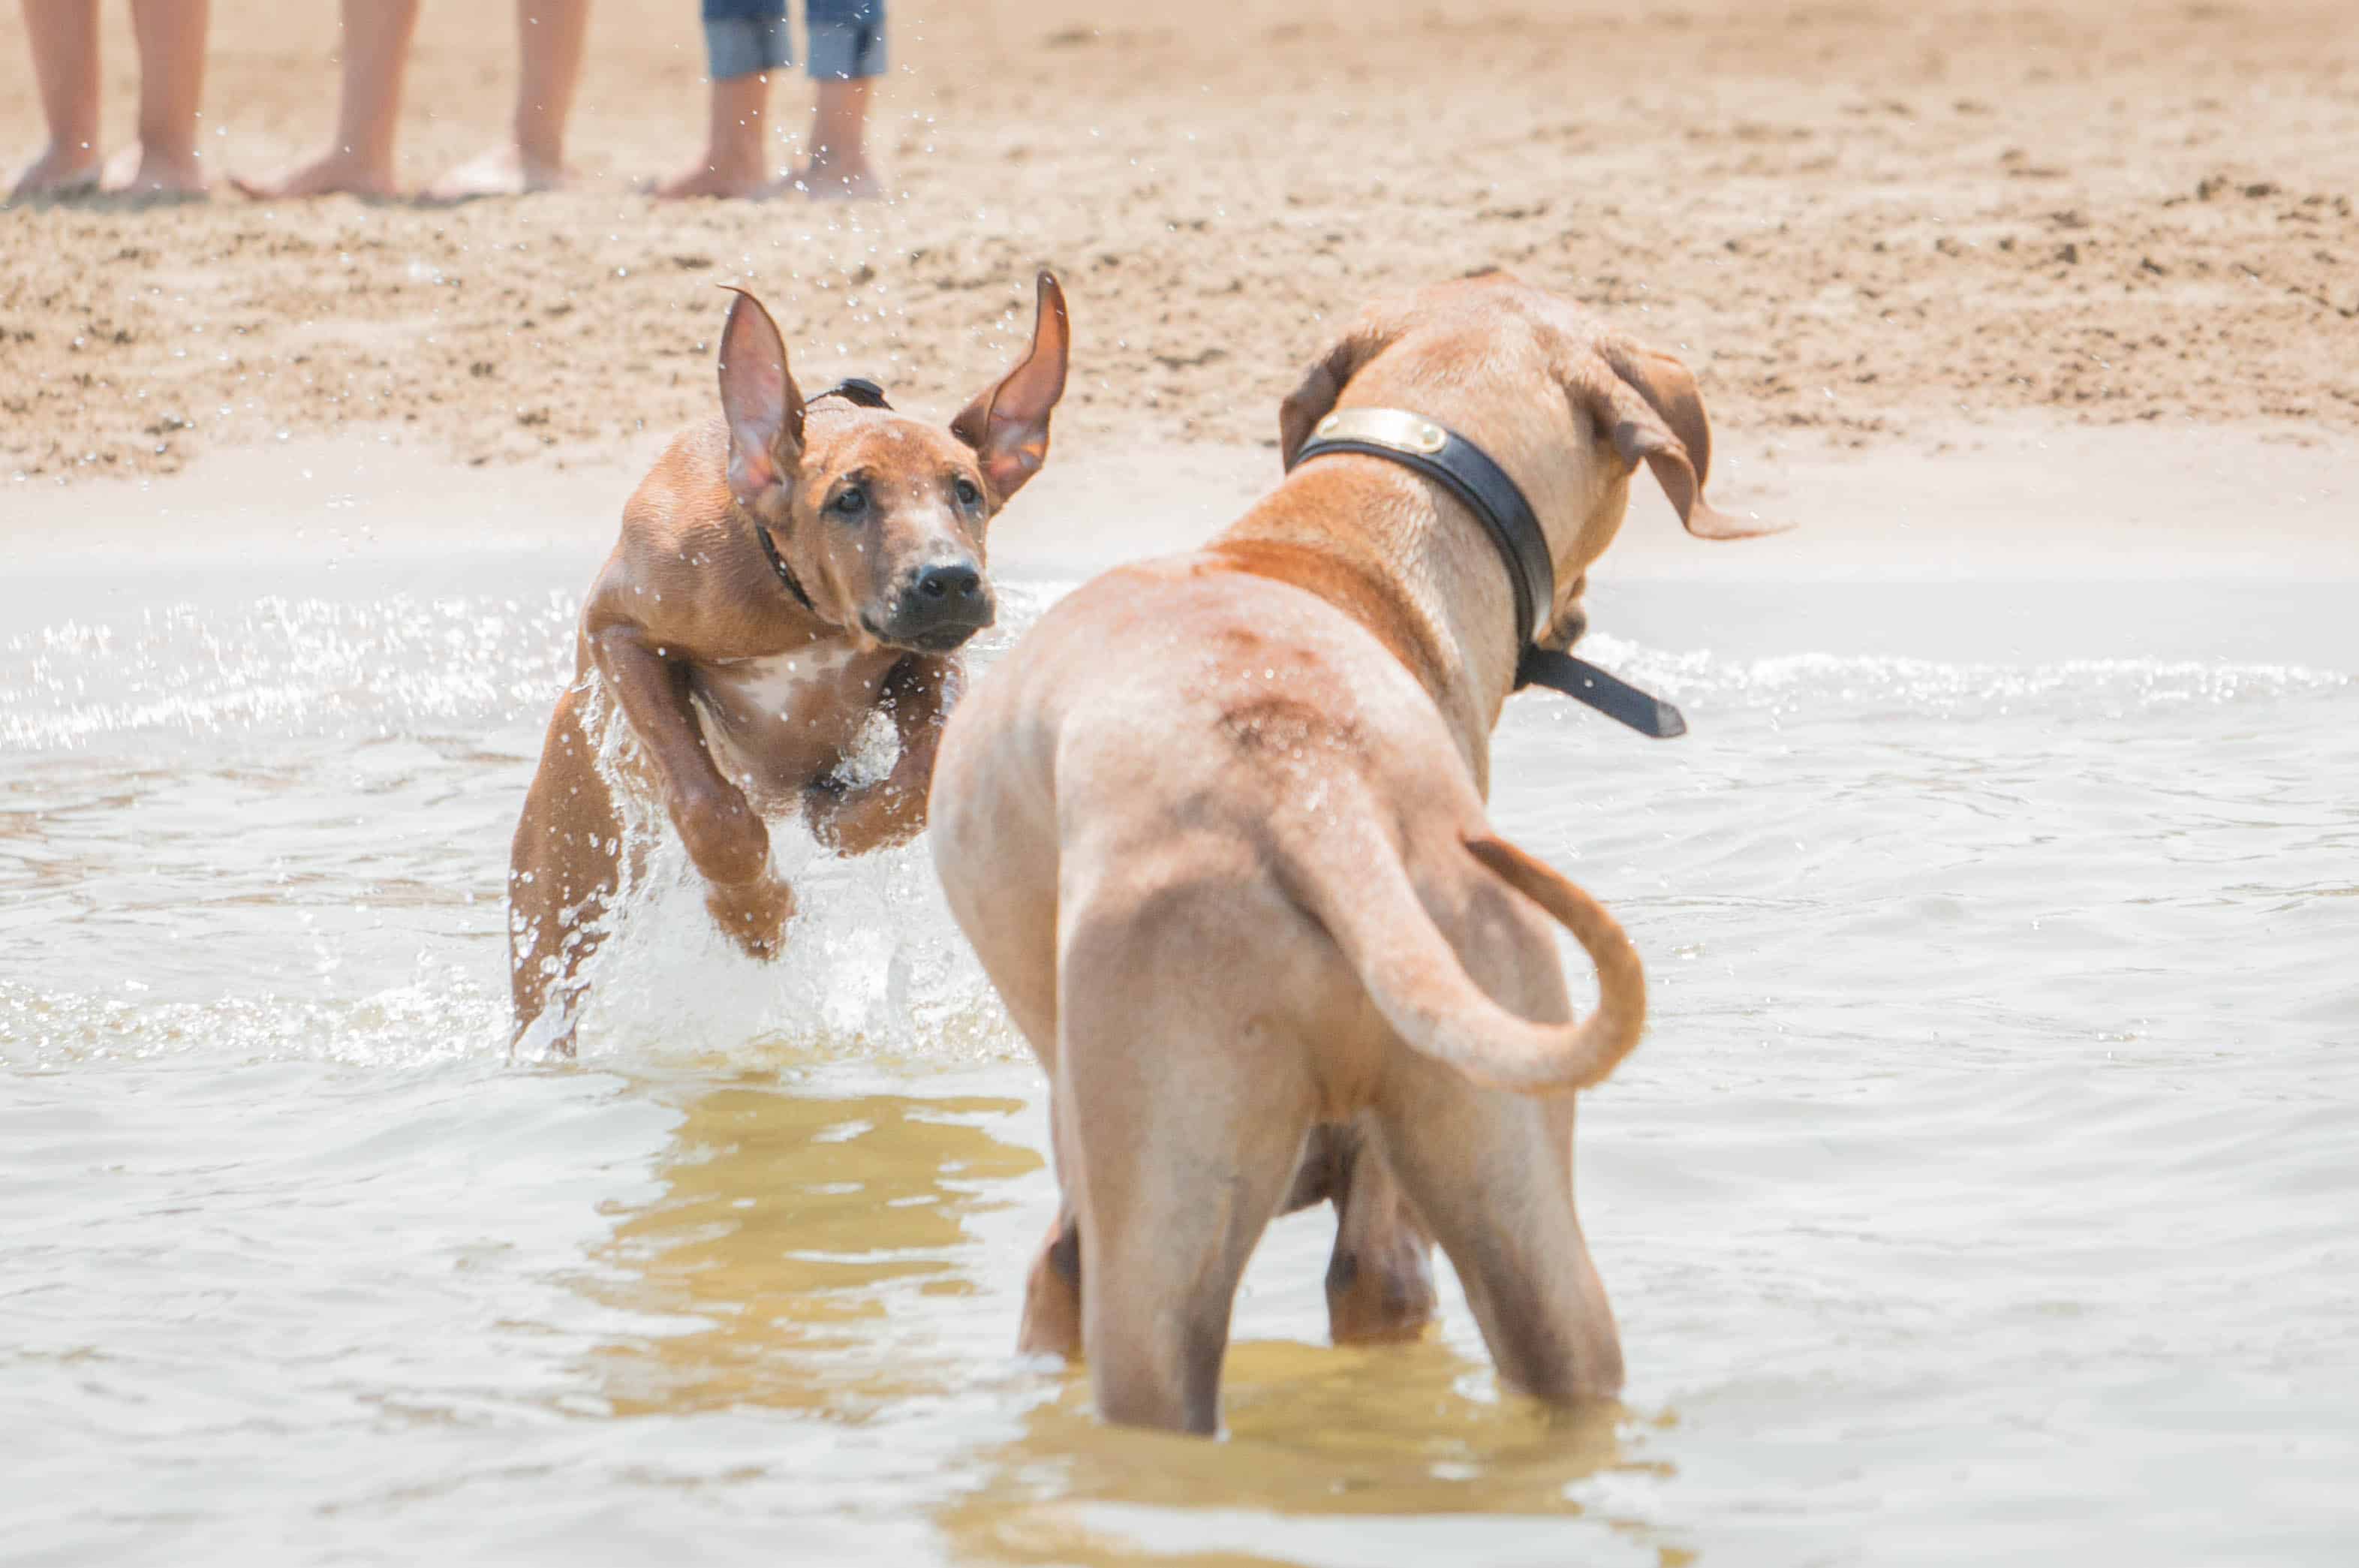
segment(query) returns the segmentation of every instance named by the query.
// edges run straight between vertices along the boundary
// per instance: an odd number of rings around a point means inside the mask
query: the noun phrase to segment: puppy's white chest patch
[[[735,661],[712,668],[714,686],[726,688],[734,699],[731,706],[772,722],[786,722],[795,715],[797,693],[812,687],[834,687],[855,656],[852,649],[821,648]]]
[[[820,774],[831,771],[875,716],[875,689],[855,668],[859,654],[844,648],[823,647],[701,667],[696,685],[696,713],[706,741],[720,769],[757,797],[789,796]]]

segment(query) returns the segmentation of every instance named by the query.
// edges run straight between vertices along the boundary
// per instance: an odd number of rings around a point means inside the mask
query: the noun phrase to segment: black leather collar
[[[753,530],[770,566],[785,588],[807,612],[816,615],[814,603],[781,557],[766,528],[756,518]],[[876,383],[861,377],[848,377],[806,402],[837,396],[862,408],[890,409],[884,392]]]
[[[817,615],[814,604],[778,552],[767,528],[758,518],[752,518],[753,530],[770,566],[785,588],[807,612]]]
[[[1398,463],[1442,485],[1480,520],[1508,572],[1514,592],[1519,654],[1516,686],[1538,685],[1560,691],[1648,736],[1669,739],[1685,733],[1685,722],[1675,707],[1575,657],[1536,644],[1554,601],[1554,568],[1544,533],[1527,500],[1509,475],[1475,444],[1435,421],[1400,409],[1353,407],[1328,414],[1296,453],[1289,468],[1320,456],[1339,453],[1372,455]]]
[[[839,397],[860,407],[889,410],[890,406],[882,388],[875,383],[864,377],[848,377],[807,401],[814,401],[832,397]]]

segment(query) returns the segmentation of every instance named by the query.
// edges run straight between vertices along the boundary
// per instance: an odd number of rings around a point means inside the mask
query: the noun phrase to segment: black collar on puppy
[[[807,612],[817,614],[812,600],[787,565],[766,529],[756,518],[754,530],[766,558],[783,586]],[[807,402],[836,396],[863,408],[890,409],[884,392],[876,383],[862,377],[848,377]]]
[[[1371,455],[1395,462],[1442,485],[1479,518],[1508,572],[1514,592],[1520,649],[1516,685],[1540,685],[1561,692],[1653,738],[1674,738],[1687,728],[1676,708],[1569,654],[1541,648],[1535,641],[1554,600],[1554,569],[1545,536],[1527,500],[1507,473],[1476,445],[1435,421],[1401,409],[1353,408],[1333,411],[1321,420],[1296,454],[1291,467],[1323,454],[1343,453]]]
[[[807,612],[816,615],[815,604],[784,561],[772,539],[768,529],[757,517],[754,522],[754,531],[765,555],[777,576],[787,590]]]
[[[889,410],[890,406],[881,387],[870,380],[861,377],[848,377],[808,401],[837,396],[860,407]]]

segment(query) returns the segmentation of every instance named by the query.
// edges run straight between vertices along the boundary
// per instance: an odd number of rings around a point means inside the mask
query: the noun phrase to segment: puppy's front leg
[[[739,788],[719,773],[690,707],[688,665],[659,653],[641,626],[620,623],[597,631],[592,640],[594,659],[652,762],[661,783],[667,810],[697,870],[712,885],[706,904],[723,930],[753,957],[774,957],[793,904],[791,891],[769,873],[767,829]]]
[[[805,791],[806,811],[812,831],[821,843],[848,856],[908,841],[924,829],[931,778],[942,727],[962,685],[962,668],[956,659],[942,656],[913,655],[896,666],[886,681],[879,701],[894,719],[899,741],[899,757],[886,779],[850,790],[823,779]]]

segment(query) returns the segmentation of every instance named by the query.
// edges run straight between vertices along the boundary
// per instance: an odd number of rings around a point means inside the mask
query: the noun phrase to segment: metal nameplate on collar
[[[1379,408],[1353,408],[1331,412],[1313,429],[1313,439],[1326,441],[1358,441],[1430,457],[1440,453],[1449,442],[1449,432],[1438,423],[1405,410]]]

